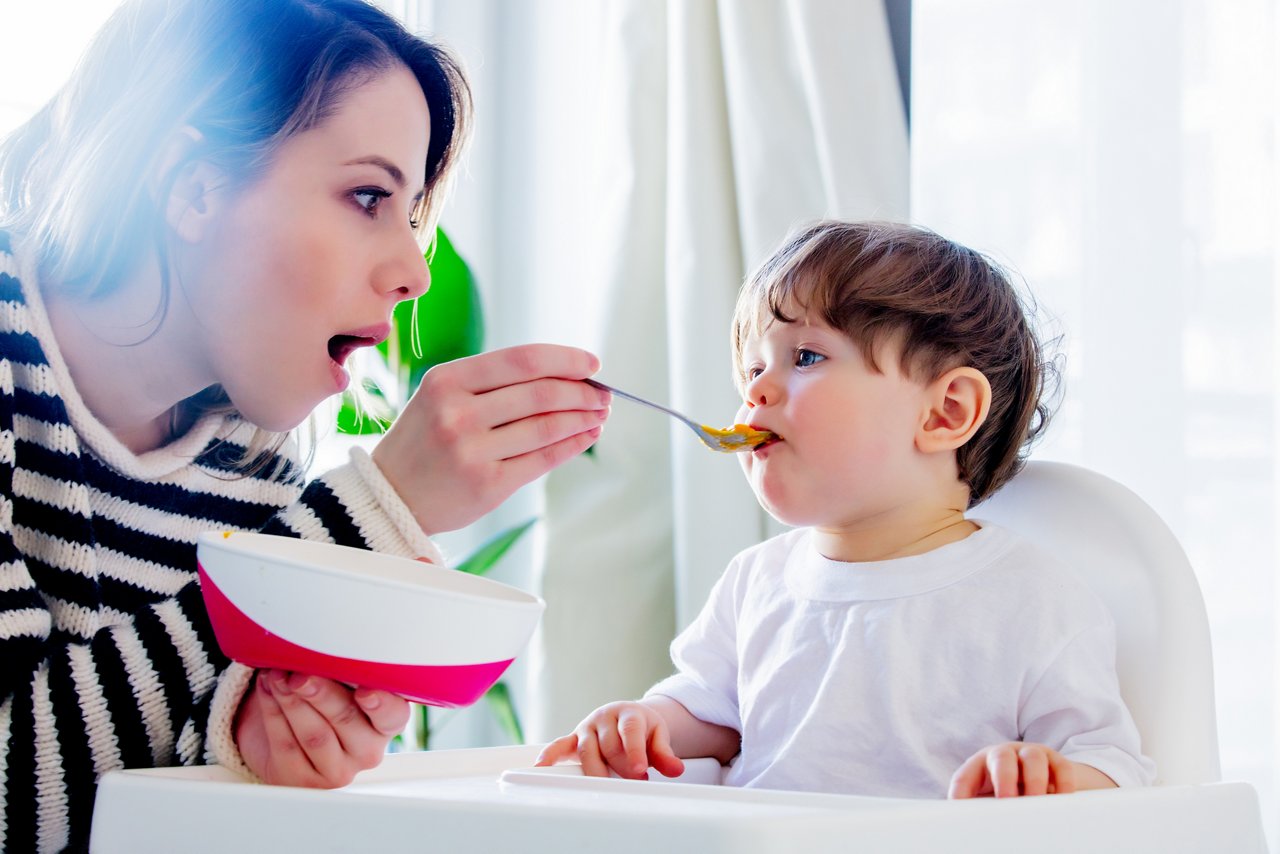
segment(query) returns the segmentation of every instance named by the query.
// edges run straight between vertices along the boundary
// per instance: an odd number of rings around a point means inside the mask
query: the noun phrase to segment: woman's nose
[[[423,251],[410,231],[408,236],[397,235],[396,244],[391,247],[376,273],[375,285],[380,292],[395,294],[398,301],[417,298],[426,292],[430,285],[430,275]]]

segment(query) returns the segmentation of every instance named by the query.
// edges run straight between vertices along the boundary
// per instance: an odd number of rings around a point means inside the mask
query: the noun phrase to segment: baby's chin
[[[788,506],[786,502],[772,501],[753,485],[753,491],[762,509],[776,521],[785,526],[794,527],[810,526],[814,523],[808,520],[813,515],[812,511],[807,513],[800,509]]]

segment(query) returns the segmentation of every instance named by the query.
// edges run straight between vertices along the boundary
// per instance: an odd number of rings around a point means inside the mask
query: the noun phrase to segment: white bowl
[[[476,701],[500,676],[529,639],[545,606],[540,598],[495,581],[414,560],[337,545],[257,533],[219,532],[199,535],[196,555],[203,594],[220,647],[230,658],[255,668],[274,668],[311,673],[355,685],[388,690],[415,701],[440,706],[462,706]]]

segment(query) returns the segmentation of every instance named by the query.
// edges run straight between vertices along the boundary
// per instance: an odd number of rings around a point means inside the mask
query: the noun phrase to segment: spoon
[[[774,438],[774,434],[768,431],[755,430],[747,425],[737,424],[729,428],[719,429],[700,424],[678,412],[648,400],[620,390],[592,379],[585,379],[587,384],[640,404],[659,410],[675,418],[690,428],[707,447],[717,451],[729,453],[744,451],[750,451]]]

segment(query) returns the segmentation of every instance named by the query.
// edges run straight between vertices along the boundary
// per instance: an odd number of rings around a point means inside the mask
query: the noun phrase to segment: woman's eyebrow
[[[347,161],[344,165],[371,165],[379,167],[385,170],[398,187],[402,189],[406,186],[406,180],[403,171],[390,161],[380,155],[371,155]]]

